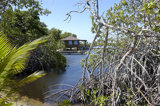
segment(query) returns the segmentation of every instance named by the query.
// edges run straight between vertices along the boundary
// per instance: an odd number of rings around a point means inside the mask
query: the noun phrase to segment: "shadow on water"
[[[35,100],[40,100],[41,102],[52,103],[54,102],[55,98],[55,97],[44,98],[46,97],[44,96],[48,96],[52,93],[58,89],[64,89],[65,87],[66,86],[56,85],[59,84],[67,84],[74,85],[78,82],[82,75],[82,69],[83,69],[80,64],[81,59],[86,57],[84,56],[86,55],[65,55],[65,56],[67,60],[67,64],[66,71],[62,70],[56,70],[50,69],[48,73],[47,71],[47,75],[29,84],[27,84],[21,88],[20,95],[22,96],[26,96],[30,98],[37,99]],[[54,86],[55,85],[57,86]],[[46,93],[47,92],[49,93]]]

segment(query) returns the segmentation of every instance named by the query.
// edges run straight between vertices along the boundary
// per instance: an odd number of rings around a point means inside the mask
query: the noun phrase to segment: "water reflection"
[[[20,92],[21,95],[24,96],[28,96],[29,98],[33,98],[39,100],[43,102],[51,103],[54,102],[55,98],[51,96],[52,97],[46,98],[44,97],[47,96],[48,96],[56,90],[58,89],[62,89],[66,88],[66,86],[58,85],[55,84],[69,84],[74,85],[78,82],[82,75],[82,68],[80,64],[81,59],[86,57],[84,56],[86,55],[65,55],[65,56],[67,60],[67,64],[66,71],[60,70],[55,70],[51,69],[50,72],[47,73],[47,75],[41,78],[36,81],[31,83],[24,86]],[[57,86],[54,86],[55,85]],[[47,92],[49,93],[46,93]]]

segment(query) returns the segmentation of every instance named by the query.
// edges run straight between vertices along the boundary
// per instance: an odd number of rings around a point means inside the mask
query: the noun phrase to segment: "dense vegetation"
[[[50,30],[48,29],[47,28],[46,24],[40,21],[40,15],[47,15],[51,12],[46,9],[42,9],[44,8],[41,6],[39,1],[33,0],[2,0],[4,1],[0,1],[0,105],[4,106],[5,105],[11,105],[7,103],[10,98],[9,97],[15,90],[16,92],[17,87],[21,86],[26,83],[33,81],[40,77],[44,75],[45,74],[40,72],[36,72],[34,71],[41,70],[47,70],[52,67],[53,68],[65,68],[66,61],[65,57],[55,50],[62,48],[65,48],[63,43],[60,39],[71,35],[72,36],[77,36],[74,34],[70,34],[72,33],[66,32],[62,33],[62,31],[54,28]],[[18,82],[14,82],[13,78],[15,77],[15,74],[18,74],[21,73],[29,75],[29,76]],[[40,43],[44,43],[40,45],[39,46]]]
[[[7,105],[8,106],[13,104],[7,102],[11,101],[8,99],[12,98],[13,100],[14,95],[11,94],[15,91],[16,91],[17,87],[34,80],[44,75],[43,73],[39,72],[34,73],[20,81],[16,82],[12,80],[14,75],[21,72],[25,67],[28,64],[26,64],[30,55],[31,50],[35,49],[38,45],[38,44],[43,42],[47,40],[46,38],[41,38],[34,41],[30,43],[25,43],[27,44],[22,45],[18,48],[17,46],[13,46],[10,42],[7,37],[9,37],[13,32],[15,33],[17,29],[17,34],[20,32],[20,30],[18,30],[16,26],[14,30],[12,30],[13,26],[9,26],[13,13],[14,10],[13,7],[16,8],[21,9],[25,7],[26,8],[34,8],[42,13],[46,13],[48,12],[47,10],[45,11],[41,8],[40,7],[39,2],[33,1],[35,0],[25,1],[21,1],[23,0],[18,1],[14,0],[15,1],[2,0],[4,1],[0,1],[0,105],[3,106]],[[4,33],[8,34],[8,36],[4,35]],[[13,22],[15,26],[16,22]]]
[[[0,106],[8,105],[7,106],[11,105],[12,104],[8,102],[11,97],[13,100],[13,96],[12,93],[16,91],[18,87],[22,86],[23,84],[28,83],[37,79],[38,78],[42,77],[44,74],[42,71],[36,72],[23,79],[19,81],[14,81],[13,78],[15,74],[19,73],[25,69],[25,67],[27,64],[28,59],[30,55],[30,52],[38,46],[38,44],[42,43],[46,41],[47,41],[48,37],[38,38],[40,39],[35,40],[30,43],[27,43],[19,47],[19,48],[15,46],[12,46],[10,42],[6,36],[2,33],[0,33]]]
[[[29,42],[41,37],[44,36],[50,35],[51,37],[51,39],[44,44],[40,46],[35,50],[34,51],[31,56],[30,59],[28,66],[25,70],[26,70],[25,72],[30,73],[35,72],[33,71],[40,70],[45,69],[45,70],[50,67],[60,67],[64,68],[65,66],[66,60],[65,62],[65,57],[58,53],[56,51],[58,44],[58,43],[60,39],[56,39],[56,36],[60,36],[59,33],[56,32],[56,30],[51,33],[50,34],[45,24],[41,22],[40,23],[39,12],[38,10],[29,9],[28,11],[23,11],[15,9],[15,10],[8,15],[8,10],[2,15],[1,22],[1,31],[5,33],[10,40],[12,44],[20,46],[27,42]],[[29,72],[27,70],[31,70]]]
[[[71,89],[64,90],[64,95],[68,97],[71,102],[67,101],[62,102],[62,104],[70,104],[78,100],[85,103],[92,103],[98,105],[110,105],[114,106],[121,105],[160,105],[160,98],[160,51],[160,4],[159,0],[121,0],[119,4],[116,4],[102,14],[100,14],[99,0],[85,0],[84,3],[79,3],[83,8],[82,12],[76,11],[72,11],[68,13],[69,18],[72,12],[76,12],[81,13],[87,10],[91,12],[92,26],[91,31],[96,34],[86,58],[82,61],[82,65],[84,68],[81,82]],[[0,66],[1,70],[0,77],[0,89],[2,93],[7,92],[6,95],[1,95],[0,103],[5,104],[8,96],[16,87],[18,83],[14,84],[10,78],[16,73],[24,69],[25,64],[30,53],[32,53],[26,70],[30,70],[30,72],[40,69],[46,69],[49,67],[65,67],[65,58],[60,54],[55,51],[58,49],[63,48],[63,44],[60,39],[70,35],[77,36],[67,32],[62,34],[62,31],[54,28],[50,30],[48,30],[45,24],[40,21],[39,16],[41,14],[47,14],[50,12],[41,8],[38,1],[32,0],[15,0],[11,1],[0,1],[0,31],[3,32],[0,36]],[[50,39],[45,43],[36,49],[38,42],[43,42],[43,40],[34,40],[38,38],[46,36],[46,35],[50,35]],[[27,82],[33,76],[38,74],[34,73],[25,80],[20,81],[18,85]],[[9,41],[3,33],[7,35],[7,36],[13,44],[19,46],[19,48],[14,47],[9,43]],[[15,85],[11,90],[7,89],[9,84],[11,83]],[[92,49],[95,44],[98,48]],[[20,57],[17,57],[18,53],[21,53]],[[24,7],[28,9],[22,11]],[[34,49],[34,52],[28,52]],[[31,42],[32,43],[24,44],[27,42]],[[61,98],[61,95],[57,98]]]
[[[108,10],[104,10],[103,14],[100,14],[101,8],[100,10],[99,4],[100,0],[86,0],[86,1],[79,3],[83,7],[83,11],[72,11],[67,14],[69,18],[73,12],[81,13],[88,10],[91,14],[92,24],[93,26],[91,30],[95,33],[95,37],[91,45],[88,53],[86,58],[82,62],[83,70],[83,74],[81,82],[67,92],[65,90],[65,95],[71,95],[69,99],[71,101],[79,100],[88,103],[92,103],[98,105],[113,105],[111,106],[124,105],[134,106],[139,105],[159,105],[160,103],[160,52],[160,4],[159,0],[121,0],[119,4],[116,4]],[[95,50],[93,47],[94,45],[98,46]]]
[[[46,70],[51,67],[64,69],[66,64],[66,58],[55,50],[59,49],[64,48],[64,44],[59,40],[62,38],[69,36],[76,36],[77,35],[67,32],[62,33],[62,31],[58,29],[53,28],[50,30],[48,30],[46,24],[40,21],[40,20],[39,16],[45,14],[45,15],[51,13],[47,10],[45,10],[39,5],[40,3],[36,1],[27,1],[29,2],[21,1],[16,1],[16,0],[13,2],[9,2],[11,1],[5,2],[1,2],[1,4],[3,8],[1,10],[3,14],[1,14],[0,29],[10,40],[13,45],[21,46],[27,42],[29,42],[41,37],[48,35],[52,37],[45,43],[44,44],[39,46],[31,55],[30,60],[27,67],[23,72],[30,74],[37,70]],[[24,8],[24,5],[27,10],[20,10]],[[14,8],[11,6],[13,5],[17,6]]]

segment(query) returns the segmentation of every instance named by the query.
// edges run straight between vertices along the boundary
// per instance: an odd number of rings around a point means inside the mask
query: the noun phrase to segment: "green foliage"
[[[6,102],[8,98],[7,96],[6,98],[4,98],[0,99],[0,106],[12,106],[14,104],[12,103],[6,103]]]
[[[54,29],[54,28],[48,31],[47,26],[43,23],[40,20],[39,16],[40,14],[38,10],[32,9],[28,9],[28,11],[21,11],[16,9],[12,12],[9,11],[11,10],[6,10],[6,12],[2,15],[1,26],[2,27],[1,30],[7,35],[13,45],[14,44],[20,46],[24,44],[29,41],[32,41],[43,36],[50,35],[50,39],[45,43],[35,50],[34,51],[30,59],[28,67],[27,66],[26,70],[30,70],[32,69],[33,71],[40,70],[42,69],[40,63],[42,63],[43,67],[43,68],[56,67],[60,67],[64,68],[66,63],[65,57],[56,51],[57,49],[64,48],[64,45],[60,40],[61,31],[57,29]],[[31,67],[34,65],[35,68]],[[9,14],[10,12],[10,16]]]
[[[21,80],[17,83],[17,86],[21,86],[28,83],[32,82],[40,78],[46,74],[42,71],[37,71],[39,72],[34,72],[34,73]]]
[[[62,102],[57,105],[61,106],[72,106],[72,103],[68,100],[63,100]]]
[[[62,31],[58,29],[54,28],[53,27],[50,31],[49,29],[49,36],[50,34],[53,38],[51,39],[55,39],[53,40],[57,41],[61,39],[61,35]]]
[[[140,1],[138,0],[130,1],[132,0],[121,0],[119,4],[116,4],[112,7],[106,11],[106,16],[103,17],[103,21],[110,25],[111,25],[118,28],[125,28],[138,34],[141,30],[142,29],[147,26],[151,26],[152,30],[158,32],[160,32],[160,25],[159,27],[160,19],[159,14],[160,8],[159,10],[160,4],[160,3],[157,3],[156,0],[145,1],[147,2],[143,4],[141,0]],[[109,32],[108,41],[106,49],[107,57],[106,59],[110,59],[110,55],[111,57],[115,52],[120,51],[117,53],[121,54],[127,51],[129,45],[127,44],[132,41],[131,34],[129,33],[124,33],[123,31],[119,31],[115,29],[110,29]],[[101,59],[101,55],[103,48],[104,42],[105,42],[106,28],[102,27],[101,26],[96,42],[93,44],[99,49],[94,49],[94,50],[89,59],[88,68],[93,68],[93,67],[99,59],[100,57]],[[97,25],[98,25],[94,16],[91,16],[92,24],[92,28],[91,30],[94,34],[97,30]],[[146,16],[146,20],[144,20],[144,15]],[[147,17],[150,17],[148,20]]]
[[[1,18],[0,24],[2,28],[1,29],[10,39],[13,44],[23,45],[25,43],[29,41],[32,41],[38,38],[48,34],[48,29],[47,29],[45,24],[41,22],[40,21],[39,14],[38,10],[34,10],[30,9],[28,11],[24,11],[16,10],[12,12],[13,11],[7,10],[2,16],[2,20]]]
[[[1,6],[0,12],[0,16],[4,13],[9,9],[11,11],[12,11],[16,8],[20,10],[25,8],[26,9],[31,9],[31,8],[35,10],[38,10],[40,14],[42,14],[46,15],[50,14],[50,11],[46,10],[48,9],[43,9],[43,7],[41,5],[40,1],[34,0],[2,0],[0,3],[0,8]]]
[[[84,92],[84,95],[87,101],[90,100],[90,104],[94,103],[96,105],[101,106],[105,106],[107,104],[107,100],[110,99],[111,99],[112,95],[111,93],[111,95],[106,97],[106,96],[103,95],[97,96],[99,92],[99,88],[97,88],[90,90],[82,89],[84,88],[80,87],[81,91]],[[90,99],[87,99],[88,98]]]
[[[98,26],[96,23],[96,21],[93,16],[90,16],[91,20],[92,20],[92,24],[91,31],[92,33],[96,33]]]
[[[24,66],[26,61],[27,61],[30,54],[29,50],[30,51],[34,49],[38,46],[38,44],[42,43],[46,41],[48,37],[38,39],[32,42],[24,44],[24,45],[18,48],[16,47],[12,47],[10,43],[9,44],[9,40],[7,40],[7,37],[1,33],[0,34],[0,41],[1,45],[0,46],[1,46],[0,55],[1,53],[0,58],[1,64],[0,62],[1,70],[0,72],[2,76],[3,73],[4,75],[3,70],[5,73],[11,70],[11,68],[13,72],[20,71],[18,70],[23,70],[25,66]]]
[[[94,48],[91,52],[87,61],[87,67],[85,71],[88,70],[88,74],[89,78],[86,78],[86,84],[84,81],[85,88],[80,88],[82,93],[85,98],[85,102],[90,100],[96,104],[101,105],[105,105],[107,100],[113,103],[114,101],[108,99],[112,97],[112,92],[114,91],[109,91],[105,96],[103,95],[101,96],[95,86],[97,84],[101,84],[107,82],[111,82],[106,86],[110,88],[103,88],[107,91],[111,89],[115,88],[116,92],[113,99],[119,98],[119,105],[130,105],[128,106],[138,105],[138,103],[147,102],[142,100],[136,100],[139,95],[135,93],[138,92],[134,89],[131,90],[130,88],[132,84],[127,81],[131,81],[135,82],[133,88],[136,86],[142,88],[144,92],[147,91],[140,84],[138,85],[136,84],[138,80],[135,76],[138,75],[145,83],[148,87],[152,88],[150,84],[147,81],[147,74],[138,73],[144,70],[139,65],[145,66],[146,71],[149,75],[153,75],[152,77],[156,79],[156,74],[151,73],[155,71],[154,67],[158,66],[159,59],[157,54],[159,53],[159,41],[158,32],[160,32],[160,4],[158,0],[121,0],[119,4],[116,4],[108,10],[106,12],[105,17],[103,14],[99,17],[91,13],[94,16],[91,16],[92,23],[92,27],[91,31],[95,34],[99,26],[101,26],[96,40],[94,43]],[[128,70],[132,70],[136,75],[134,76],[130,76],[130,73],[128,73]],[[138,65],[133,60],[131,63],[131,59],[132,55],[135,60],[139,61]],[[146,97],[151,101],[149,94],[145,93]],[[102,54],[104,50],[105,47],[104,62]],[[82,66],[84,66],[85,58],[82,61]],[[105,30],[109,29],[108,37],[106,35],[107,31]],[[119,86],[120,83],[124,84],[126,86]],[[96,79],[96,84],[91,83]],[[106,48],[104,45],[107,41],[107,45]],[[118,87],[121,89],[121,93],[119,92]],[[106,95],[110,95],[109,98],[106,98]],[[93,12],[97,13],[93,8]],[[89,1],[88,5],[92,3]],[[104,23],[102,26],[100,22]],[[101,70],[102,72],[102,79],[101,76]],[[111,84],[115,82],[117,84]],[[91,87],[95,87],[92,90]],[[90,5],[92,10],[92,5]],[[155,54],[157,55],[155,59]],[[156,80],[151,81],[156,82]],[[101,21],[98,23],[96,22]],[[133,102],[138,101],[135,103]]]
[[[61,30],[59,30],[54,28],[50,30],[49,31],[49,36],[50,36],[49,40],[40,47],[41,51],[43,55],[39,58],[40,60],[41,61],[45,63],[43,64],[49,64],[47,65],[53,67],[57,68],[59,67],[60,68],[64,68],[66,65],[66,60],[64,56],[58,52],[57,53],[57,49],[63,48],[64,46],[62,42],[60,40]]]
[[[153,0],[147,1],[142,5],[142,1],[136,0],[133,2],[132,2],[129,0],[122,0],[119,4],[115,4],[113,8],[112,6],[108,11],[107,9],[106,18],[104,20],[110,24],[115,26],[116,27],[125,27],[135,31],[138,33],[140,29],[142,29],[143,26],[147,26],[155,24],[155,25],[159,25],[157,24],[160,23],[159,17],[160,13],[160,4],[155,1],[157,0]],[[147,21],[146,20],[144,24],[144,13],[147,16],[149,16],[151,20]],[[154,28],[157,32],[159,26],[154,26],[153,30]],[[138,8],[135,8],[136,7]]]
[[[61,39],[69,36],[72,36],[77,38],[77,35],[75,34],[73,34],[69,32],[63,32],[65,33],[61,34]]]
[[[155,24],[155,26],[151,29],[157,32],[160,32],[160,26],[157,25],[160,23],[160,3],[157,3],[156,0],[151,0],[151,1],[144,3],[143,7],[142,7],[141,11],[145,12],[147,16],[149,16],[152,18],[152,22],[151,19],[149,23],[146,24],[148,25]]]
[[[27,43],[18,48],[12,46],[7,38],[4,34],[0,32],[0,94],[1,96],[0,101],[2,104],[5,103],[6,99],[7,101],[9,97],[17,86],[19,86],[23,85],[23,84],[34,80],[44,75],[44,74],[40,72],[36,73],[33,74],[29,76],[25,79],[21,80],[23,81],[17,82],[17,83],[11,80],[13,76],[14,75],[22,71],[25,67],[27,62],[30,55],[30,52],[36,48],[39,44],[44,42],[47,41],[48,37],[46,37],[40,38],[29,43]],[[10,88],[10,86],[12,83],[13,85]],[[9,105],[8,103],[7,105]]]
[[[137,105],[136,102],[133,102],[132,99],[134,96],[134,95],[130,88],[126,87],[125,87],[127,90],[128,94],[131,94],[127,96],[127,101],[126,105],[132,106]]]
[[[99,97],[93,99],[92,102],[99,106],[105,106],[106,104],[106,102],[105,101],[109,98],[107,97],[106,97],[102,95],[101,96],[97,96]]]

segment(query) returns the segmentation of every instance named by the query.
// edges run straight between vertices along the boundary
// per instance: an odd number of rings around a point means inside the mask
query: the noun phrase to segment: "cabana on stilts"
[[[86,44],[87,40],[81,40],[77,38],[72,36],[69,36],[60,40],[63,41],[65,43],[65,47],[67,47],[64,49],[69,50],[73,50],[75,47],[77,51],[78,50],[86,50]],[[81,43],[79,42],[83,42],[83,46]]]

